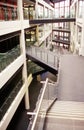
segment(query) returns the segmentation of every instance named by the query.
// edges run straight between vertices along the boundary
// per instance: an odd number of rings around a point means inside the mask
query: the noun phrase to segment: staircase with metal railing
[[[46,49],[32,46],[31,47],[26,49],[26,54],[27,58],[31,59],[31,60],[40,66],[44,68],[54,74],[57,74],[58,72],[58,67],[59,61],[58,63],[59,59],[58,61],[58,55],[56,53],[49,51]]]
[[[28,112],[29,115],[31,115],[31,119],[27,130],[52,130],[50,129],[57,130],[84,130],[84,102],[63,101],[59,101],[57,98],[58,85],[57,84],[52,82],[52,81],[48,79],[45,81],[41,83],[44,83],[42,90],[40,92],[36,106],[36,110],[35,108],[34,112]]]
[[[43,87],[40,92],[37,103],[36,104],[36,110],[35,108],[34,112],[28,112],[28,114],[32,116],[31,119],[30,124],[29,122],[28,130],[43,130],[44,125],[45,121],[46,114],[49,109],[55,101],[57,99],[57,95],[56,97],[57,93],[55,83],[48,79],[45,79],[47,80],[41,83],[43,83]]]
[[[82,57],[75,55],[65,55],[60,58],[60,62],[58,78],[57,82],[53,82],[48,79],[44,82],[42,83],[45,83],[39,95],[35,111],[32,113],[27,113],[31,115],[32,115],[31,120],[29,125],[28,130],[67,130],[84,130],[84,92],[84,88],[83,83],[84,85],[84,80],[83,76],[84,72],[83,65],[84,67],[84,57]],[[73,67],[71,67],[71,66],[73,62]]]

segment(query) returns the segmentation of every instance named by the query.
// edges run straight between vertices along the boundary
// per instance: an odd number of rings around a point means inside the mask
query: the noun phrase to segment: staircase
[[[41,109],[39,116],[39,119],[37,121],[36,126],[34,130],[52,130],[50,129],[55,130],[84,130],[84,102],[80,102],[66,101],[56,101],[52,106],[51,108],[46,115],[46,118],[44,115],[45,115],[45,111]],[[43,119],[44,121],[44,126],[43,123]],[[45,117],[45,121],[44,118]],[[43,124],[43,128],[42,126]]]

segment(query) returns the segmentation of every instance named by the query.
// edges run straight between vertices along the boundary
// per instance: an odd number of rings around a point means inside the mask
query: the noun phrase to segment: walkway
[[[48,71],[49,71],[54,74],[56,75],[58,72],[58,57],[57,53],[56,53],[49,51],[48,50],[43,48],[35,47],[31,46],[33,47],[27,48],[26,52],[27,58],[31,59],[31,60],[40,66],[44,68]]]

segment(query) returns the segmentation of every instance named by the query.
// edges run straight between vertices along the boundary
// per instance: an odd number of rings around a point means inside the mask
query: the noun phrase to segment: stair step
[[[74,118],[79,118],[77,119],[81,118],[84,119],[84,102],[80,102],[68,101],[56,101],[56,103],[54,103],[54,104],[50,110],[47,115],[51,115],[54,116],[52,115],[57,116],[68,117],[71,118],[69,117]]]

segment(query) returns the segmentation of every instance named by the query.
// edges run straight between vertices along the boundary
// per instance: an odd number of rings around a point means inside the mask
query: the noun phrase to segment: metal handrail
[[[56,53],[44,48],[39,47],[31,46],[31,48],[35,48],[36,50],[45,51],[43,52],[47,51],[46,52],[56,56],[58,55]]]
[[[32,125],[31,130],[35,130],[34,129],[37,119],[40,109],[44,95],[48,82],[48,78],[47,78],[44,85],[42,94],[38,105],[38,108],[34,115],[35,115],[35,117]],[[33,113],[30,113],[30,115],[33,115]],[[29,114],[28,112],[27,114]]]
[[[28,53],[41,60],[48,63],[49,64],[54,67],[58,68],[58,60],[59,62],[58,58],[59,59],[58,55],[54,52],[49,51],[49,50],[36,47],[32,47],[32,46],[29,48],[27,53]],[[39,56],[38,54],[39,52]],[[53,57],[50,57],[51,56]]]
[[[54,82],[51,80],[47,78],[46,81],[40,83],[43,83],[44,85],[42,89],[42,91],[40,95],[39,94],[40,97],[38,101],[37,100],[36,110],[35,108],[34,112],[29,112],[26,114],[31,115],[32,115],[32,120],[31,120],[29,125],[28,130],[35,130],[36,128],[37,122],[38,122],[39,114],[41,114],[43,112],[44,117],[42,121],[43,125],[41,124],[41,127],[39,123],[39,130],[40,129],[42,129],[44,127],[46,115],[49,110],[53,104],[56,100],[57,99],[56,95],[54,95],[53,87],[55,87],[55,83],[57,82]],[[47,102],[45,103],[49,103],[45,105],[47,105],[45,108],[44,110],[44,105],[42,110],[42,102],[43,104],[46,99]],[[51,87],[48,86],[49,84],[50,86]],[[51,90],[48,90],[49,89]],[[39,122],[40,123],[42,122]]]

